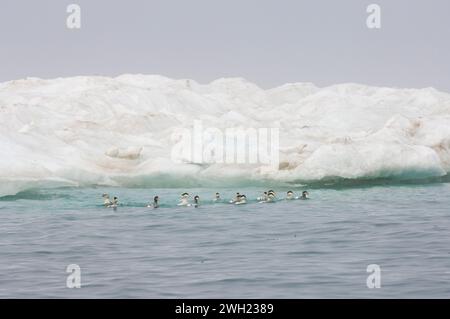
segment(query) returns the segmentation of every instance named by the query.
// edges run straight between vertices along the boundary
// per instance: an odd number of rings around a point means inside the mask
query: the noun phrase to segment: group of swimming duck
[[[180,200],[177,206],[191,206],[198,207],[200,204],[200,198],[198,195],[194,196],[194,202],[192,205],[189,201],[190,197],[189,193],[185,193],[181,194]],[[263,193],[263,195],[257,198],[258,203],[272,203],[278,200],[276,193],[272,190]],[[117,208],[119,204],[118,198],[114,197],[111,201],[108,194],[103,194],[104,206],[110,208]],[[305,200],[309,198],[309,194],[306,190],[302,192],[301,196],[295,196],[294,191],[288,191],[286,195],[285,200],[297,200],[295,199]],[[239,205],[247,203],[247,198],[245,194],[236,193],[236,197],[232,199],[228,202],[231,204]],[[159,196],[155,196],[152,203],[148,204],[147,207],[159,208]],[[223,202],[220,193],[216,192],[213,202]]]

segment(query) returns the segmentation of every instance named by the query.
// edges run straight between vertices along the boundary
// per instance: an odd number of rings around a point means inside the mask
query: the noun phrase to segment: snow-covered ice
[[[47,80],[32,78],[0,83],[0,196],[11,195],[28,188],[41,187],[103,185],[122,186],[168,186],[249,183],[268,180],[274,183],[297,183],[330,179],[417,178],[443,176],[450,171],[450,95],[431,88],[417,89],[400,89],[350,84],[342,84],[321,88],[309,83],[295,83],[265,90],[241,78],[220,79],[208,84],[200,84],[192,80],[175,80],[155,75],[123,75],[115,78],[101,77],[78,77]],[[172,162],[173,133],[178,129],[192,127],[194,120],[201,120],[209,126],[223,129],[233,127],[271,128],[277,125],[280,135],[280,170],[267,172],[257,165],[252,167],[220,164],[202,165]]]

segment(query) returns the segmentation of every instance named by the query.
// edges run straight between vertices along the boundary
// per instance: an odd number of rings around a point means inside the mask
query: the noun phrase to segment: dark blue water
[[[149,190],[141,189],[62,189],[31,191],[0,199],[0,298],[53,298],[262,298],[395,298],[450,298],[450,184],[438,184],[336,189],[310,189],[310,200],[282,201],[272,204],[250,203],[246,205],[211,204],[216,189],[187,190],[201,196],[202,204],[199,208],[174,206],[182,190],[172,189]],[[66,266],[77,263],[81,269],[81,289],[66,288]],[[381,288],[369,289],[366,284],[368,264],[378,264],[381,269]],[[123,205],[116,210],[101,207],[103,191],[119,197]],[[160,195],[162,207],[156,210],[143,207],[156,194]],[[260,189],[249,188],[237,190],[251,198],[258,196]],[[221,188],[222,197],[231,198],[235,190]]]

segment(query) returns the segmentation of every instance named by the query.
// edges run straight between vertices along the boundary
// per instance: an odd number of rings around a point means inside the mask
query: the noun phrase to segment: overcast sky
[[[191,78],[203,83],[222,77],[243,77],[265,88],[276,86],[288,82],[312,82],[320,86],[346,82],[353,82],[383,86],[408,87],[433,87],[450,92],[450,1],[446,0],[307,0],[116,0],[38,0],[0,0],[0,82],[29,76],[47,78],[78,75],[103,75],[114,76],[125,73],[159,74],[175,78]],[[66,28],[66,6],[72,3],[80,4],[82,11],[82,27],[79,31]],[[375,2],[381,6],[382,28],[378,30],[366,28],[366,7]]]

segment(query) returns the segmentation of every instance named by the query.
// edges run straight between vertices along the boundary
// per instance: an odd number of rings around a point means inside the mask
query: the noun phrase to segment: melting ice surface
[[[131,187],[173,187],[223,185],[253,185],[269,181],[273,184],[293,184],[334,179],[416,179],[446,176],[450,168],[450,95],[431,88],[419,89],[401,89],[374,87],[354,84],[344,84],[321,88],[309,83],[296,83],[265,90],[240,78],[220,79],[204,85],[191,80],[174,80],[160,76],[146,75],[124,75],[115,78],[99,77],[80,77],[46,80],[31,78],[0,84],[0,196],[13,195],[30,188],[101,185]],[[201,165],[171,162],[172,136],[177,129],[192,127],[194,120],[201,120],[216,128],[280,127],[280,170],[267,172],[259,167],[225,166],[221,164]]]

